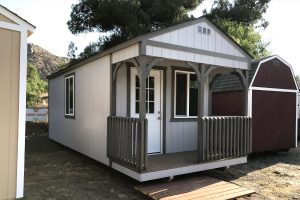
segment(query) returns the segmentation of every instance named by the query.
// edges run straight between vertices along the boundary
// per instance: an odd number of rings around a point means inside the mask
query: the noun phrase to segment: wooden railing
[[[141,131],[141,126],[143,122],[145,125],[145,131],[147,131],[147,120],[143,121],[137,118],[121,117],[110,116],[107,120],[108,127],[107,142],[108,140],[107,149],[107,155],[110,160],[111,161],[127,167],[137,171],[143,170],[145,167],[145,155],[146,157],[145,150],[145,137],[143,137]]]
[[[202,142],[203,142],[201,153],[202,153],[202,161],[216,160],[245,156],[251,152],[251,133],[252,135],[251,126],[252,121],[250,117],[244,117],[235,116],[233,117],[202,117],[203,138]]]

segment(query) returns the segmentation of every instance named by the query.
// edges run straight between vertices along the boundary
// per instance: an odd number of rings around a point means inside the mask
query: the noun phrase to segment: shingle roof
[[[243,87],[241,82],[238,76],[234,74],[228,74],[217,77],[212,86],[212,91],[215,92],[234,91],[239,90],[243,90]],[[266,59],[270,57],[265,57],[267,58],[257,59],[259,60],[254,60],[251,65],[251,69],[249,73],[249,84],[251,83],[255,73],[257,69],[260,62],[261,61]]]

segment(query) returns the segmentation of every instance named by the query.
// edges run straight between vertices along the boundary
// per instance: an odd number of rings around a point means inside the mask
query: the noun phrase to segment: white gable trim
[[[25,27],[28,31],[33,32],[34,32],[35,28],[34,26],[23,19],[12,12],[10,11],[6,8],[0,5],[0,12],[1,14],[15,22],[21,26]]]
[[[281,57],[277,55],[274,55],[270,57],[263,60],[259,62],[259,64],[257,68],[250,84],[249,89],[250,89],[254,88],[252,86],[254,82],[254,81],[256,78],[258,71],[259,71],[262,64],[267,62],[276,58],[282,62],[287,66],[289,67],[293,77],[294,83],[297,89],[298,92],[299,90],[299,89],[296,81],[294,72],[292,66],[282,58]]]
[[[15,31],[22,31],[22,27],[20,25],[4,22],[0,21],[0,28],[2,28]]]

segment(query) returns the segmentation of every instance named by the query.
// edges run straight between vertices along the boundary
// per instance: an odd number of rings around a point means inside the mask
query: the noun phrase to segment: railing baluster
[[[206,160],[209,160],[210,158],[210,146],[209,142],[210,134],[210,123],[209,118],[205,118],[206,128],[206,133],[205,131],[206,137]]]

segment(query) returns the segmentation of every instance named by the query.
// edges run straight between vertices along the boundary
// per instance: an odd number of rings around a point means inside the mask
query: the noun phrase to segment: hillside
[[[69,62],[69,59],[64,57],[60,57],[52,54],[48,51],[37,45],[33,44],[28,44],[28,64],[32,64],[32,65],[36,66],[41,76],[41,78],[45,80],[47,76],[60,69],[61,67]]]

